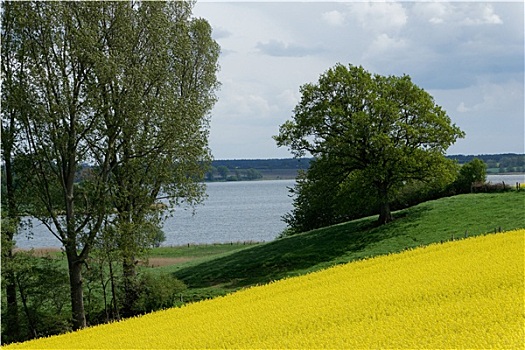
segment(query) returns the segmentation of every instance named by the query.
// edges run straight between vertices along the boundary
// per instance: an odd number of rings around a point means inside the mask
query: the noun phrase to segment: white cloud
[[[352,3],[348,4],[349,14],[355,18],[365,30],[373,32],[385,33],[386,32],[398,30],[406,25],[408,17],[403,3],[391,2],[382,2],[378,3],[372,2],[365,2],[363,3]]]
[[[510,106],[515,106],[519,105],[520,101],[523,103],[524,89],[524,84],[514,81],[503,84],[493,83],[483,83],[478,86],[478,98],[482,99],[468,106],[462,101],[458,106],[457,111],[463,113],[476,112],[485,111],[483,112],[491,111],[494,113],[505,110]]]
[[[344,25],[345,21],[345,15],[337,10],[333,10],[333,11],[324,12],[322,15],[322,19],[327,23],[332,26],[338,27]]]
[[[395,52],[402,50],[404,53],[404,49],[409,45],[405,39],[391,37],[387,34],[383,33],[377,36],[372,42],[363,57],[367,58],[370,57],[377,57],[375,56],[388,52],[390,56]]]
[[[220,27],[214,28],[213,27],[212,35],[214,40],[217,40],[227,38],[231,36],[232,34],[231,32],[224,28],[219,26]]]
[[[483,3],[469,3],[447,2],[436,2],[428,3],[425,2],[421,3],[417,3],[413,5],[413,13],[432,24],[442,24],[451,25],[452,27],[481,25],[492,24],[500,24],[504,23],[491,4]]]
[[[413,5],[412,13],[422,20],[428,22],[432,24],[439,24],[444,23],[447,19],[451,8],[449,3],[441,2],[431,2],[429,3],[425,2],[420,2]]]
[[[282,104],[284,108],[290,108],[290,110],[297,105],[301,98],[300,94],[298,90],[286,89],[280,93],[277,97],[280,103],[281,104]]]
[[[435,90],[430,92],[435,98],[437,103],[443,106],[451,118],[466,134],[466,138],[459,141],[448,150],[448,154],[475,154],[490,153],[523,152],[523,144],[525,140],[524,129],[524,87],[523,80],[511,80],[503,83],[483,82],[466,88],[445,90]]]
[[[473,17],[468,16],[463,20],[463,24],[468,25],[472,25],[495,24],[501,24],[503,23],[500,17],[495,13],[493,8],[490,4],[485,4],[480,8],[478,8],[475,12]]]

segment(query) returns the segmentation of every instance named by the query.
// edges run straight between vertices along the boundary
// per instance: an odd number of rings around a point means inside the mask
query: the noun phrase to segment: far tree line
[[[446,157],[455,160],[460,164],[464,164],[471,161],[475,158],[482,160],[485,163],[488,173],[500,173],[525,172],[525,154],[504,153],[502,154],[492,154],[470,155],[453,155]]]
[[[307,171],[313,158],[309,157],[304,158],[258,159],[229,159],[213,160],[211,164],[212,168],[207,172],[206,179],[207,181],[213,172],[215,178],[224,173],[226,167],[228,175],[236,172],[236,170],[241,172],[253,169],[264,175],[273,171],[284,170]],[[500,154],[489,154],[467,155],[460,154],[452,155],[446,155],[445,157],[454,161],[459,165],[465,164],[476,158],[483,161],[487,169],[487,174],[495,173],[510,172],[525,172],[525,154],[506,153]],[[217,170],[222,167],[221,173]]]
[[[211,166],[206,173],[205,180],[210,182],[217,181],[251,181],[260,179],[264,178],[261,172],[253,168],[245,169],[237,169],[239,168],[231,169],[222,165],[217,167]]]

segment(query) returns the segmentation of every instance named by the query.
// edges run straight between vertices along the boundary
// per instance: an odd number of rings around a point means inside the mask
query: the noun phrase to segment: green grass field
[[[170,272],[186,283],[189,287],[185,294],[186,301],[192,301],[224,294],[241,288],[264,283],[286,277],[299,275],[331,266],[367,257],[397,252],[409,248],[452,239],[498,231],[525,227],[525,192],[509,192],[505,193],[461,195],[427,202],[395,213],[395,221],[385,226],[377,227],[375,223],[377,216],[369,217],[254,246],[233,245],[197,246],[154,249],[151,257],[178,258],[188,257],[188,260],[178,264],[158,267],[151,269],[160,272]]]

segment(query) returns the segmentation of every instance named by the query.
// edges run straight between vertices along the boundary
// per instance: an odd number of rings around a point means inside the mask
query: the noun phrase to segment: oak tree
[[[392,220],[390,206],[394,193],[409,180],[427,181],[448,171],[448,165],[444,155],[448,147],[464,134],[450,119],[444,110],[436,104],[432,96],[412,82],[409,76],[384,76],[370,73],[361,67],[338,64],[321,75],[317,84],[308,83],[301,87],[301,100],[295,108],[293,118],[281,125],[279,135],[274,137],[279,146],[288,146],[297,158],[308,153],[330,165],[330,170],[338,173],[338,178],[344,178],[355,172],[369,181],[379,204],[379,223],[384,224]]]

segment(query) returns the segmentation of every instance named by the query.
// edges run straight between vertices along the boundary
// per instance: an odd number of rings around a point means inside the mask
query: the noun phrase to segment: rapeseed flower
[[[524,348],[524,229],[500,234],[494,234],[445,243],[350,263],[314,273],[240,291],[223,297],[157,312],[111,324],[102,325],[67,334],[10,345],[5,349],[54,349],[81,348],[85,349],[168,348],[382,348]]]

